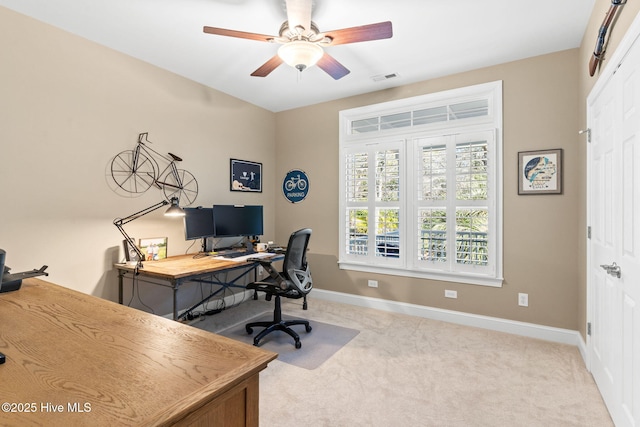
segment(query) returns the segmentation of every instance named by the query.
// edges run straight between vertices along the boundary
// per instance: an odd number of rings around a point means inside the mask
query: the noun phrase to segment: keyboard
[[[232,252],[225,252],[220,255],[224,257],[225,258],[233,258],[242,257],[246,255],[254,254],[256,252],[238,251],[234,251]]]
[[[215,259],[224,260],[236,262],[245,262],[250,259],[255,259],[271,257],[274,255],[272,253],[264,252],[256,252],[248,254],[245,252],[240,252],[238,256],[236,253],[233,253],[234,256],[230,257],[226,254],[222,256],[217,256],[213,258]]]

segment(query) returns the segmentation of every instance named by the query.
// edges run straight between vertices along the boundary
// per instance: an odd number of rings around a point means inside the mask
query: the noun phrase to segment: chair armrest
[[[262,281],[254,282],[253,284],[266,286],[277,287],[283,290],[287,289],[288,286],[285,279],[274,267],[272,261],[259,258],[253,259],[259,262],[262,267],[268,272],[269,276],[274,282],[260,282]]]

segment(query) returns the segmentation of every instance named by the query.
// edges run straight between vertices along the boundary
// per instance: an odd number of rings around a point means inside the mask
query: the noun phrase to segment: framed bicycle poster
[[[230,159],[230,191],[255,192],[262,192],[262,163],[234,159]]]

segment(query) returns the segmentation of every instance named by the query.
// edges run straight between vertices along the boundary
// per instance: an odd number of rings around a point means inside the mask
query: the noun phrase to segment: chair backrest
[[[312,289],[312,281],[309,267],[306,260],[306,253],[312,230],[307,228],[293,232],[290,236],[283,264],[283,272],[301,294],[306,294]]]

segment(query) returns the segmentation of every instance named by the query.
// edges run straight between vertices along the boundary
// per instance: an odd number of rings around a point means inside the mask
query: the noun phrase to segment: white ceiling
[[[301,73],[284,64],[266,77],[250,77],[251,73],[275,54],[279,45],[250,40],[203,34],[203,25],[277,36],[281,24],[287,19],[283,0],[0,0],[0,5],[63,29],[264,108],[275,112],[407,84],[520,59],[579,47],[596,0],[315,0],[312,18],[322,32],[390,20],[393,26],[393,37],[389,39],[329,47],[326,51],[352,72],[337,82],[317,67],[310,68]],[[372,76],[396,73],[399,77],[379,82],[373,81]]]

